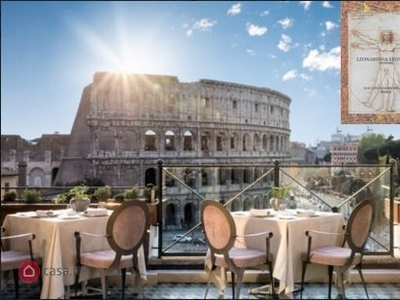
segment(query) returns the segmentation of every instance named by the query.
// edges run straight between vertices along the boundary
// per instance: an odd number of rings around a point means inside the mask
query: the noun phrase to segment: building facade
[[[127,74],[119,74],[100,72],[94,74],[93,82],[84,89],[71,133],[70,142],[61,163],[56,182],[63,184],[85,178],[100,178],[107,184],[114,186],[146,185],[154,182],[156,161],[160,159],[167,163],[242,163],[251,162],[255,164],[288,159],[290,134],[289,117],[291,100],[282,93],[268,89],[238,84],[210,80],[188,83],[180,82],[177,77],[171,76]]]

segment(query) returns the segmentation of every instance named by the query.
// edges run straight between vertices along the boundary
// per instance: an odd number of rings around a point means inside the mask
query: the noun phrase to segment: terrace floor
[[[134,289],[127,284],[125,295],[125,299],[203,299],[206,284],[203,282],[196,282],[196,277],[191,273],[187,274],[183,271],[175,270],[177,271],[163,271],[162,280],[158,282],[150,278],[145,284],[143,288],[143,294],[139,295],[134,294]],[[369,295],[369,299],[400,299],[400,270],[383,271],[383,276],[372,278],[367,270],[365,275],[368,282],[367,287]],[[303,293],[303,299],[328,299],[328,285],[324,283],[309,283],[305,285]],[[357,279],[346,287],[346,295],[347,299],[367,299],[362,285]],[[273,299],[268,295],[256,295],[249,293],[250,290],[261,286],[263,284],[251,282],[247,282],[242,285],[241,294],[241,299]],[[37,284],[22,284],[20,287],[20,299],[39,299],[39,288]],[[121,291],[119,283],[113,282],[109,287],[108,299],[121,299]],[[2,299],[15,299],[13,282],[11,280],[2,291],[0,297]],[[92,292],[87,296],[79,296],[75,297],[72,290],[71,299],[101,299],[101,294]],[[218,299],[218,291],[214,285],[211,285],[207,299]],[[286,296],[280,296],[280,299],[300,299],[300,292],[295,292],[290,297]],[[229,284],[224,294],[224,299],[232,299],[231,287]],[[99,289],[98,281],[92,281],[90,285]],[[336,298],[337,294],[336,290],[333,286],[332,291],[332,299]],[[180,281],[178,282],[165,282],[169,277],[171,281]],[[189,282],[182,282],[186,279]],[[389,277],[387,281],[385,276]],[[180,280],[176,280],[179,276]]]

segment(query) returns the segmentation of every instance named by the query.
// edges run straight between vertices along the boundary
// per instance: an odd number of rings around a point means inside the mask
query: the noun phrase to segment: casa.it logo
[[[18,269],[18,272],[20,280],[26,283],[32,283],[36,281],[39,278],[40,274],[40,269],[37,263],[33,261],[26,261],[22,263],[21,263]]]

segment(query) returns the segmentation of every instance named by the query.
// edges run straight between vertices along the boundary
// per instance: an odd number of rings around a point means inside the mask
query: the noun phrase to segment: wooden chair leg
[[[302,275],[301,282],[300,295],[300,299],[302,299],[302,296],[304,288],[304,283],[306,271],[307,266],[308,262],[307,261],[303,261],[302,266]]]
[[[367,299],[369,299],[369,295],[367,290],[366,285],[362,271],[361,267],[359,266],[361,265],[357,265],[356,269],[357,267],[357,269],[363,284],[364,289],[367,297]]]
[[[232,270],[231,273],[231,278],[232,294],[232,299],[235,299],[236,294],[235,290],[236,292],[235,285],[236,285],[235,280],[235,274]]]
[[[328,299],[331,299],[331,295],[332,279],[333,271],[334,267],[332,266],[328,266],[328,276],[329,278],[328,285],[329,283],[328,288]]]
[[[125,295],[125,288],[126,274],[126,270],[124,267],[122,270],[121,268],[121,273],[122,289],[122,299],[124,299]]]
[[[104,270],[102,270],[101,279],[101,284],[102,294],[103,300],[106,299],[107,299],[107,277]]]
[[[236,275],[236,292],[235,299],[240,299],[241,286],[243,281],[244,273],[244,269],[243,271],[242,269],[238,271]]]
[[[209,285],[210,287],[211,280],[213,276],[213,272],[216,272],[212,270],[210,270],[209,273],[208,281],[207,282],[206,289],[204,293],[204,297],[202,298],[207,299],[207,295],[209,290]]]

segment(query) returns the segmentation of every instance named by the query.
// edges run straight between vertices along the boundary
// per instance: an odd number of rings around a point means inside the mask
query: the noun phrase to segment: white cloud
[[[227,14],[230,15],[234,15],[232,16],[240,14],[241,10],[241,5],[242,4],[238,3],[233,5],[232,6],[228,11]]]
[[[268,10],[264,11],[259,15],[262,17],[269,15],[270,11]]]
[[[310,81],[311,79],[312,78],[303,73],[299,73],[296,69],[291,69],[293,70],[290,70],[283,75],[282,78],[283,81],[286,81],[291,79],[300,78],[304,79],[306,81]]]
[[[202,31],[208,31],[218,22],[216,21],[212,21],[208,19],[204,18],[199,21],[195,22],[193,29],[196,29]]]
[[[283,75],[282,80],[285,81],[291,79],[298,77],[297,76],[298,71],[294,69],[290,70]]]
[[[303,67],[308,69],[312,71],[316,70],[319,71],[324,71],[332,69],[340,70],[340,46],[339,46],[332,49],[328,52],[323,52],[319,53],[319,51],[315,49],[311,50],[308,54],[303,61]]]
[[[191,36],[193,35],[195,30],[202,31],[211,31],[211,28],[215,26],[217,23],[217,21],[213,21],[206,18],[204,18],[200,20],[195,22],[191,28],[190,27],[188,24],[184,24],[183,26],[186,30],[186,35],[190,37]]]
[[[339,25],[335,23],[330,21],[326,21],[325,24],[326,30],[328,31],[339,27]]]
[[[308,10],[311,5],[312,1],[300,1],[299,4],[303,6],[305,10]]]
[[[277,47],[284,52],[288,52],[290,49],[291,38],[288,36],[284,34],[282,34],[281,37],[281,39],[278,44]]]
[[[262,27],[252,24],[248,24],[247,26],[247,30],[250,36],[260,36],[264,35],[267,31],[268,29],[266,27]]]
[[[330,1],[323,1],[322,6],[325,8],[333,8],[333,6],[328,2]]]
[[[251,56],[255,56],[256,55],[256,51],[251,49],[246,49],[247,54],[249,54]]]
[[[283,29],[286,29],[292,26],[293,26],[293,19],[287,18],[283,18],[285,19],[282,19],[278,21],[277,22],[281,25]]]

